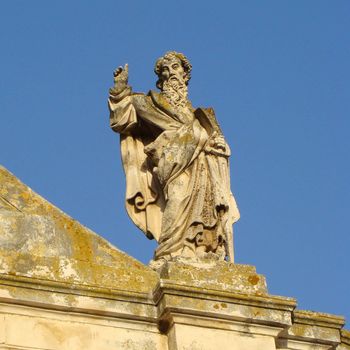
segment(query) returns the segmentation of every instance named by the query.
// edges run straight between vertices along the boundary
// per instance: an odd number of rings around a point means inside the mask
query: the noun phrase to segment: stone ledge
[[[340,332],[345,323],[344,317],[328,314],[302,310],[295,310],[293,313],[293,324],[279,336],[278,344],[282,347],[291,346],[296,342],[301,342],[304,344],[313,344],[326,349],[333,347],[341,343]]]
[[[293,320],[295,323],[331,328],[341,330],[345,323],[345,320],[343,316],[341,316],[325,313],[317,312],[306,310],[295,310],[293,313]]]
[[[198,262],[186,261],[183,259],[179,261],[166,262],[159,271],[160,278],[164,280],[170,280],[175,282],[180,285],[193,286],[193,287],[230,292],[238,292],[246,294],[268,295],[265,277],[257,274],[254,266],[228,263],[224,261]]]
[[[20,285],[0,284],[0,302],[4,305],[19,305],[27,307],[50,310],[63,311],[69,313],[89,314],[134,320],[148,320],[146,322],[157,323],[157,309],[150,299],[146,300],[134,295],[116,295],[100,293],[76,291],[69,289],[47,287],[43,289],[39,288],[35,288],[35,285],[25,284]],[[0,311],[4,308],[0,306]]]
[[[137,300],[143,302],[153,305],[151,293],[137,292],[123,289],[111,288],[105,288],[107,287],[88,284],[81,284],[66,282],[43,279],[17,275],[0,274],[0,286],[7,286],[15,288],[20,288],[29,289],[46,292],[67,293],[74,295],[81,296],[101,297],[102,298],[117,300],[128,300],[132,299],[133,301]]]
[[[342,329],[344,330],[341,330],[341,338],[342,342],[344,345],[348,345],[350,348],[350,331],[346,330]]]
[[[291,315],[296,305],[295,299],[266,295],[260,295],[226,292],[228,291],[211,290],[198,287],[180,285],[166,280],[161,279],[154,296],[158,309],[158,316],[161,325],[167,324],[170,326],[175,315],[185,318],[197,317],[210,319],[214,322],[221,321],[244,324],[250,327],[257,325],[272,327],[278,333],[283,329],[292,325]]]
[[[252,335],[250,334],[259,335],[277,337],[280,332],[285,328],[281,325],[269,325],[257,322],[247,324],[247,322],[236,319],[228,319],[213,317],[206,315],[186,314],[174,312],[169,312],[160,320],[160,329],[162,333],[166,333],[171,327],[178,325],[182,325],[200,327],[209,329],[213,329],[237,332],[243,334]]]
[[[154,292],[154,300],[157,304],[164,294],[175,295],[186,297],[192,297],[197,299],[220,300],[232,301],[238,304],[258,306],[263,306],[268,308],[282,310],[292,312],[296,306],[296,301],[294,298],[270,295],[248,294],[237,292],[232,292],[224,290],[210,289],[199,287],[180,284],[175,281],[161,279],[160,282]]]

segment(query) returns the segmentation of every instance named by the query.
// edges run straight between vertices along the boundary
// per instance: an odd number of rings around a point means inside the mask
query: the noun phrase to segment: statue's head
[[[181,53],[173,51],[169,51],[163,56],[159,58],[156,62],[154,70],[158,77],[156,85],[162,91],[164,82],[173,80],[177,81],[181,84],[183,83],[187,85],[191,77],[191,73],[192,67],[188,59]]]

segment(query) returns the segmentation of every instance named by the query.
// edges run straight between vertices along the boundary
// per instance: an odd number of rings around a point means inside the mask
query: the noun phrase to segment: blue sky
[[[14,1],[1,1],[0,7],[1,83],[0,95],[1,136],[0,141],[0,162],[24,182],[44,197],[124,251],[146,264],[151,258],[155,243],[147,240],[129,220],[124,209],[124,179],[119,152],[119,137],[109,129],[107,102],[108,89],[113,81],[112,72],[119,64],[129,63],[129,80],[135,91],[145,92],[155,88],[154,61],[167,50],[175,50],[185,53],[193,65],[190,96],[194,106],[213,107],[232,150],[231,169],[232,187],[241,211],[241,220],[235,227],[235,255],[238,263],[255,265],[259,273],[266,275],[270,293],[298,298],[299,308],[345,315],[350,320],[349,290],[350,240],[349,215],[350,191],[349,133],[350,125],[350,2],[346,0],[329,1],[315,0],[217,1],[213,2],[167,1]]]

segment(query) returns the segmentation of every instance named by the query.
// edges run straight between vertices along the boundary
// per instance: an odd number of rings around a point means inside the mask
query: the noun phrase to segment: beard
[[[188,102],[187,95],[188,95],[188,91],[187,86],[183,80],[179,80],[179,79],[175,77],[171,77],[170,79],[164,81],[162,87],[162,94],[175,109],[181,108],[185,107]]]

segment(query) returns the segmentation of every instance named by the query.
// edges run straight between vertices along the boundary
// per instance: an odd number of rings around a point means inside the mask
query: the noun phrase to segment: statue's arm
[[[120,133],[127,134],[131,132],[135,128],[137,124],[137,114],[133,104],[132,91],[131,87],[128,84],[128,65],[126,64],[124,68],[120,67],[114,71],[114,85],[109,91],[109,97],[108,102],[110,113],[110,125],[113,130]]]

